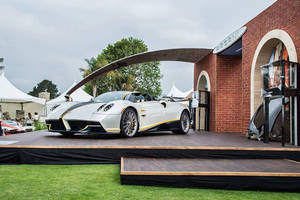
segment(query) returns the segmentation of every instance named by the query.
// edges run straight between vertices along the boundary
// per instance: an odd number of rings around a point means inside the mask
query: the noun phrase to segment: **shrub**
[[[47,128],[47,127],[45,123],[41,122],[34,122],[35,131],[42,130],[48,129]]]

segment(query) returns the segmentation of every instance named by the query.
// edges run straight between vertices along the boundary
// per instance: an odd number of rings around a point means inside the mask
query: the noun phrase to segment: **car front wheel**
[[[120,125],[121,133],[124,137],[132,137],[136,135],[139,127],[137,114],[134,109],[130,108],[127,108],[123,113],[121,119]]]

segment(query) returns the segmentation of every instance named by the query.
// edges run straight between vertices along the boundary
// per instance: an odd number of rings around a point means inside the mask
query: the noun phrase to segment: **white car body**
[[[54,132],[59,132],[63,134],[72,133],[105,133],[109,134],[114,133],[120,133],[121,129],[121,120],[123,112],[127,109],[130,108],[134,109],[138,118],[138,132],[153,130],[172,130],[177,127],[180,122],[181,114],[185,111],[189,112],[187,106],[181,103],[165,101],[148,100],[144,99],[133,101],[132,99],[141,97],[143,94],[136,92],[129,92],[124,91],[120,92],[115,92],[123,95],[123,98],[107,102],[101,102],[93,101],[81,103],[75,102],[65,102],[54,109],[47,117],[46,122],[49,131]],[[108,105],[113,105],[110,109],[106,110]],[[113,92],[109,93],[113,95]]]

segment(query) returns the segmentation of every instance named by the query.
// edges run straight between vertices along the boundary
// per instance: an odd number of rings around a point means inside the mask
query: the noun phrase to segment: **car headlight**
[[[101,105],[97,110],[98,113],[104,106],[105,106],[107,105],[105,104]]]
[[[112,103],[110,104],[109,104],[102,110],[105,112],[112,108],[114,104]]]

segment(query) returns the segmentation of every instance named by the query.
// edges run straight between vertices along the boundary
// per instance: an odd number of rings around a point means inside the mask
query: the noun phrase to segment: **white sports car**
[[[126,137],[134,137],[138,132],[149,131],[154,131],[169,130],[179,134],[187,134],[190,127],[190,114],[187,106],[177,102],[161,101],[157,101],[148,94],[143,94],[138,92],[116,91],[102,94],[88,102],[79,103],[73,102],[65,102],[51,109],[52,111],[48,116],[46,120],[47,127],[50,132],[58,132],[64,135],[72,135],[76,133],[93,134],[103,133],[108,134],[120,134]]]

